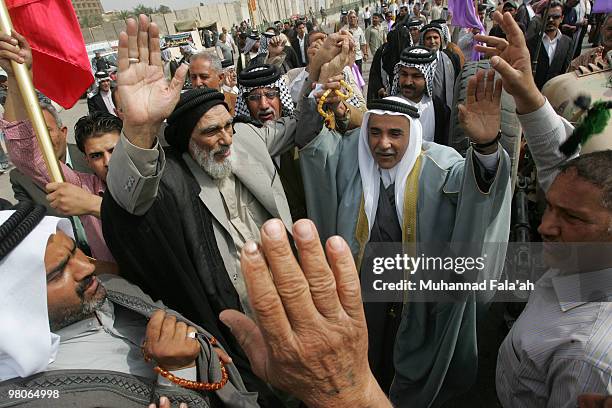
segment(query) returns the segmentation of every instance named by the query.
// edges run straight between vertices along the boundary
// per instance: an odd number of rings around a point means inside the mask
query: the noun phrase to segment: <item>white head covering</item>
[[[15,377],[26,377],[45,370],[50,362],[54,360],[57,353],[60,337],[51,333],[48,319],[46,279],[44,260],[48,238],[59,229],[73,238],[72,228],[68,219],[46,216],[25,239],[0,262],[0,382]],[[15,211],[0,211],[0,226],[12,215]]]
[[[364,207],[368,222],[369,231],[371,231],[376,215],[379,196],[381,177],[384,177],[392,183],[395,183],[395,200],[398,219],[401,226],[403,226],[403,205],[407,178],[415,163],[421,151],[422,141],[422,128],[419,120],[403,113],[375,109],[367,111],[364,115],[361,128],[358,149],[358,159],[364,198]],[[399,163],[391,169],[380,169],[373,156],[368,143],[368,121],[371,114],[401,116],[407,117],[410,123],[409,142],[407,150]],[[396,96],[391,96],[382,99],[401,103],[410,106],[404,99]],[[407,192],[413,194],[417,192]]]

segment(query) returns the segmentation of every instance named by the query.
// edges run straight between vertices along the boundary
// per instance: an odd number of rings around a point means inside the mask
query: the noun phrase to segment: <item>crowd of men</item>
[[[52,102],[42,99],[40,105],[65,182],[52,182],[10,62],[32,66],[32,52],[23,33],[0,34],[0,66],[7,72],[7,94],[1,126],[14,170],[10,174],[16,205],[1,201],[0,221],[0,393],[25,385],[35,373],[45,385],[69,378],[97,392],[108,391],[110,404],[189,402],[195,406],[252,407],[410,407],[451,406],[479,380],[480,330],[494,294],[470,293],[452,302],[413,302],[406,294],[393,301],[361,302],[369,249],[394,242],[409,252],[423,243],[470,244],[488,265],[474,282],[501,278],[505,252],[490,251],[488,243],[508,243],[511,235],[514,159],[501,143],[502,92],[508,93],[537,174],[538,193],[547,205],[537,229],[543,243],[607,243],[612,241],[612,151],[561,153],[560,146],[574,134],[574,126],[557,114],[541,91],[545,83],[576,65],[610,61],[612,46],[612,13],[600,17],[598,48],[581,52],[591,6],[588,0],[502,2],[496,5],[466,3],[475,28],[457,27],[443,0],[422,3],[397,1],[339,13],[339,21],[328,21],[325,11],[285,22],[277,21],[259,31],[242,23],[230,32],[223,28],[212,51],[181,47],[181,63],[176,63],[160,45],[158,27],[145,16],[129,20],[119,37],[117,81],[103,68],[96,73],[97,92],[86,101],[89,112],[74,125],[75,146],[66,142],[68,131]],[[568,268],[553,250],[550,263],[498,349],[495,382],[497,397],[503,407],[608,407],[612,400],[612,279],[609,262],[597,256]],[[94,394],[67,387],[59,395],[75,406],[95,406]],[[470,146],[459,150],[450,137],[459,126]],[[490,68],[461,76],[470,60]]]

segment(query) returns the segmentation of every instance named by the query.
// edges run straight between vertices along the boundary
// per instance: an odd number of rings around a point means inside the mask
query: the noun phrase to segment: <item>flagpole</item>
[[[26,65],[11,61],[11,65],[21,93],[24,103],[38,140],[40,148],[52,182],[63,182],[64,180],[62,172],[57,159],[55,155],[53,147],[34,87]],[[0,30],[11,35],[13,26],[4,0],[0,0]]]

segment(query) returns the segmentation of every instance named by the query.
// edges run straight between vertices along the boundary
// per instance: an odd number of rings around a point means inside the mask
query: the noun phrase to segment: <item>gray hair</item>
[[[62,128],[63,126],[59,113],[54,106],[50,103],[44,101],[40,101],[39,103],[41,108],[42,109],[46,111],[53,116],[58,128]]]
[[[214,53],[206,51],[202,51],[192,55],[190,59],[190,64],[199,59],[205,61],[209,61],[213,69],[218,73],[222,73],[222,66],[221,59]]]
[[[579,177],[602,190],[602,206],[608,210],[612,210],[612,150],[603,150],[582,155],[563,164],[560,171],[565,172],[571,169],[575,169]]]

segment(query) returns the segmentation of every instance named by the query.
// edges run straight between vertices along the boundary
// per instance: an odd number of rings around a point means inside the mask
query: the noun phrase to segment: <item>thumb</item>
[[[458,114],[459,122],[463,124],[465,121],[467,113],[467,111],[466,107],[462,104],[458,105]]]
[[[186,64],[180,64],[176,71],[174,76],[171,81],[169,86],[173,93],[177,93],[177,100],[180,96],[180,92],[185,82],[189,66]]]
[[[498,56],[493,56],[491,59],[491,65],[502,77],[506,82],[517,80],[517,71],[508,64],[505,60]]]
[[[250,362],[255,374],[266,381],[265,375],[266,373],[265,366],[267,358],[267,351],[265,342],[261,331],[257,326],[254,321],[242,313],[235,310],[228,309],[221,312],[219,319],[229,328],[241,347],[245,352]]]
[[[58,189],[61,183],[53,182],[46,184],[45,189],[49,193],[54,191]]]

